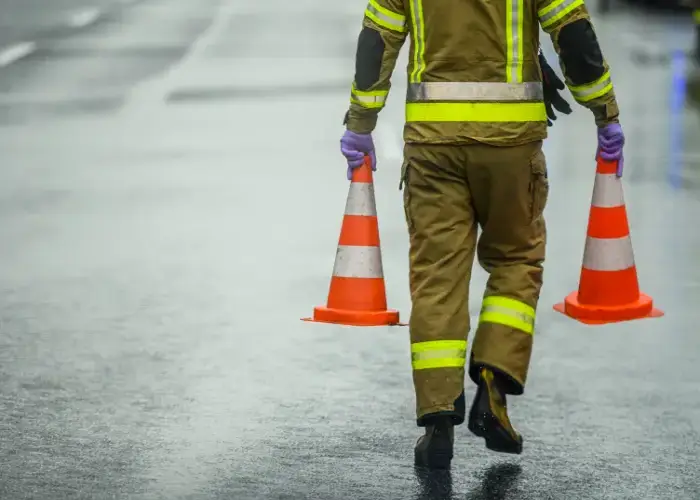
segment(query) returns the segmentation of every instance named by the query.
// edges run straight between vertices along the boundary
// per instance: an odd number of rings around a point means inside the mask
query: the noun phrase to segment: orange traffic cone
[[[313,318],[303,318],[307,321],[359,326],[399,325],[399,312],[392,310],[388,310],[380,246],[378,220],[377,216],[372,172],[369,158],[366,157],[364,165],[354,170],[350,186],[326,306],[315,307]]]
[[[599,158],[594,186],[578,293],[574,292],[567,296],[564,302],[554,305],[555,310],[586,324],[600,324],[663,316],[663,312],[654,308],[652,298],[640,292],[621,181],[616,175],[617,162],[608,162]]]

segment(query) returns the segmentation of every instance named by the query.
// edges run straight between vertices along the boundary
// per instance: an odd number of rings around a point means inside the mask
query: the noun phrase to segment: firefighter
[[[415,447],[416,465],[434,468],[449,468],[453,454],[453,429],[466,419],[464,380],[470,319],[468,305],[469,282],[474,255],[489,274],[467,372],[476,387],[467,427],[493,451],[521,454],[523,439],[509,421],[505,396],[523,394],[532,350],[536,308],[542,284],[546,234],[543,215],[549,188],[542,144],[547,135],[548,113],[558,89],[539,50],[539,26],[551,35],[567,85],[576,100],[593,111],[601,157],[621,160],[624,137],[618,121],[618,109],[607,63],[603,57],[583,0],[444,0],[437,2],[418,0],[369,0],[357,46],[355,75],[341,145],[350,172],[369,154],[376,169],[372,132],[390,91],[390,80],[402,44],[410,36],[410,45],[404,135],[405,147],[400,186],[404,191],[405,216],[410,237],[409,270],[411,299],[410,340],[418,426],[426,428]],[[483,231],[477,241],[477,227]]]
[[[694,38],[695,42],[693,52],[693,63],[688,80],[688,95],[690,102],[696,105],[700,105],[700,0],[693,0],[687,4],[693,9],[693,17],[695,25],[695,31]]]
[[[693,17],[695,25],[695,34],[694,38],[695,40],[694,57],[696,65],[700,65],[700,0],[696,0],[693,4],[694,8],[693,13]]]

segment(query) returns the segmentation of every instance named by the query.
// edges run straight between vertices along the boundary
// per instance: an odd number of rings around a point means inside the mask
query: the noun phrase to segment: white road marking
[[[77,12],[69,18],[69,25],[75,28],[80,28],[85,27],[96,22],[99,18],[101,14],[100,10],[97,8],[88,8]]]
[[[31,54],[36,50],[36,42],[24,42],[9,47],[0,51],[0,67],[4,67],[10,65],[10,64]]]
[[[213,44],[217,38],[221,37],[228,26],[238,4],[237,0],[222,0],[216,13],[211,23],[189,47],[183,57],[168,68],[165,72],[134,87],[128,98],[127,105],[123,107],[124,111],[131,108],[135,109],[151,105],[163,105],[168,92],[173,86],[179,72],[195,60],[202,57],[205,50]]]
[[[378,152],[382,159],[387,160],[402,160],[403,155],[401,135],[402,127],[396,127],[386,123],[379,123],[375,131]]]

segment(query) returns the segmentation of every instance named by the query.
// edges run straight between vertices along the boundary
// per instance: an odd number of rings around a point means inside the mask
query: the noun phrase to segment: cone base
[[[605,306],[581,304],[578,300],[578,292],[573,292],[566,297],[564,302],[555,305],[553,309],[582,323],[591,325],[613,323],[647,318],[660,317],[664,315],[663,311],[653,308],[653,298],[641,293],[639,299],[635,302],[619,306]]]
[[[328,308],[324,306],[319,306],[314,309],[313,318],[304,318],[303,321],[337,324],[351,326],[377,326],[400,325],[399,318],[399,312],[394,310],[376,311],[359,311],[335,309]]]

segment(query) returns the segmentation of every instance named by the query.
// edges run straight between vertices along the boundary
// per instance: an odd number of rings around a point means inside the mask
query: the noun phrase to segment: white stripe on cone
[[[379,247],[358,246],[348,246],[338,245],[333,272],[333,276],[337,277],[356,278],[383,278],[383,269],[382,265],[381,252]]]
[[[621,238],[602,239],[598,238],[588,237],[585,245],[583,263],[584,268],[595,271],[621,271],[635,266],[632,244],[629,235]]]
[[[624,205],[624,199],[621,179],[614,174],[601,174],[597,173],[595,180],[592,201],[592,206],[603,208],[610,208]]]
[[[345,215],[366,216],[377,216],[374,186],[372,183],[362,183],[352,182],[350,186],[345,209]]]

